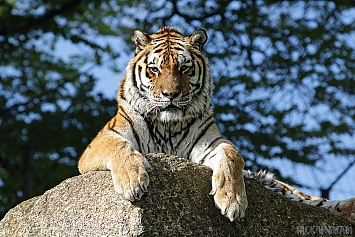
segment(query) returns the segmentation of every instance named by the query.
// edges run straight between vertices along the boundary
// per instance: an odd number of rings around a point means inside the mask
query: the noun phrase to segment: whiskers
[[[195,112],[199,113],[195,105],[199,100],[193,99],[192,100],[192,96],[184,96],[183,98],[171,100],[168,99],[154,98],[145,94],[142,94],[137,88],[133,87],[129,89],[131,93],[125,98],[127,102],[131,104],[133,108],[145,118],[156,119],[160,121],[165,123],[169,123],[182,120],[185,117],[192,117],[196,116]]]
[[[185,107],[191,103],[191,101],[189,97],[188,99],[183,101],[171,100],[168,99],[164,100],[161,99],[159,100],[155,98],[149,98],[150,103],[149,112],[154,109],[160,111],[166,109],[178,109],[183,110],[184,108]]]
[[[155,104],[148,103],[150,104],[146,104],[145,107],[145,111],[146,111],[145,115],[148,116],[149,114],[153,114],[157,116],[159,112],[161,109],[161,107]]]

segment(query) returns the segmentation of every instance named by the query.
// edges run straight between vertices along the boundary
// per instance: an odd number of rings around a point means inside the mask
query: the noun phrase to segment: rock
[[[293,236],[311,234],[318,236],[326,235],[330,231],[345,234],[340,236],[353,236],[355,231],[355,226],[331,213],[325,209],[291,201],[266,189],[260,184],[253,180],[245,180],[249,204],[245,218],[240,221],[230,222],[226,217],[222,216],[214,205],[213,197],[209,195],[211,187],[211,170],[204,166],[193,163],[181,158],[159,154],[152,154],[147,157],[153,169],[150,175],[150,181],[149,192],[144,195],[140,201],[131,202],[121,199],[115,192],[109,171],[101,171],[91,172],[65,180],[57,186],[49,190],[42,195],[23,202],[9,211],[0,223],[0,236],[139,236],[287,236]]]
[[[338,201],[331,201],[324,203],[324,205],[322,207],[327,209],[334,214],[339,216],[349,221],[353,224],[355,224],[355,198],[350,198],[350,199]]]

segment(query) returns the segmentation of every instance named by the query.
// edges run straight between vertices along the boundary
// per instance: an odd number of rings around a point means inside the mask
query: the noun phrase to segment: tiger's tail
[[[263,170],[256,172],[248,170],[244,170],[242,175],[246,178],[250,178],[255,180],[262,184],[266,188],[291,200],[304,203],[312,206],[325,208],[334,214],[343,218],[349,221],[353,224],[355,224],[355,198],[351,198],[346,200],[328,200],[324,198],[321,198],[308,195],[278,180],[274,179],[274,174]]]

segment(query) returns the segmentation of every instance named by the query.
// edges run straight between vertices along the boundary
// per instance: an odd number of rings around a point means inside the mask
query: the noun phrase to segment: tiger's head
[[[211,107],[212,83],[207,59],[202,55],[201,50],[207,40],[207,35],[205,29],[198,29],[191,35],[187,37],[183,36],[179,31],[174,28],[168,27],[163,27],[153,34],[149,35],[139,30],[134,31],[131,38],[134,45],[136,54],[129,63],[126,70],[125,80],[122,84],[118,99],[124,98],[134,109],[142,115],[153,119],[157,119],[164,123],[181,121],[185,118],[193,118],[201,115]]]

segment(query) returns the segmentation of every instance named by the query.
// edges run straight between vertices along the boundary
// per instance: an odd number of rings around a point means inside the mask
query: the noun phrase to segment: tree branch
[[[38,28],[40,26],[44,24],[58,15],[61,15],[71,10],[81,3],[83,1],[81,0],[70,0],[65,3],[59,8],[56,8],[52,10],[50,10],[45,13],[40,17],[28,16],[30,17],[17,16],[13,16],[13,19],[10,21],[4,21],[0,26],[0,35],[4,36],[8,36],[14,33],[27,33],[32,29]],[[26,23],[22,25],[21,23],[19,26],[18,22],[26,22]],[[26,20],[22,19],[24,18],[28,18]]]

